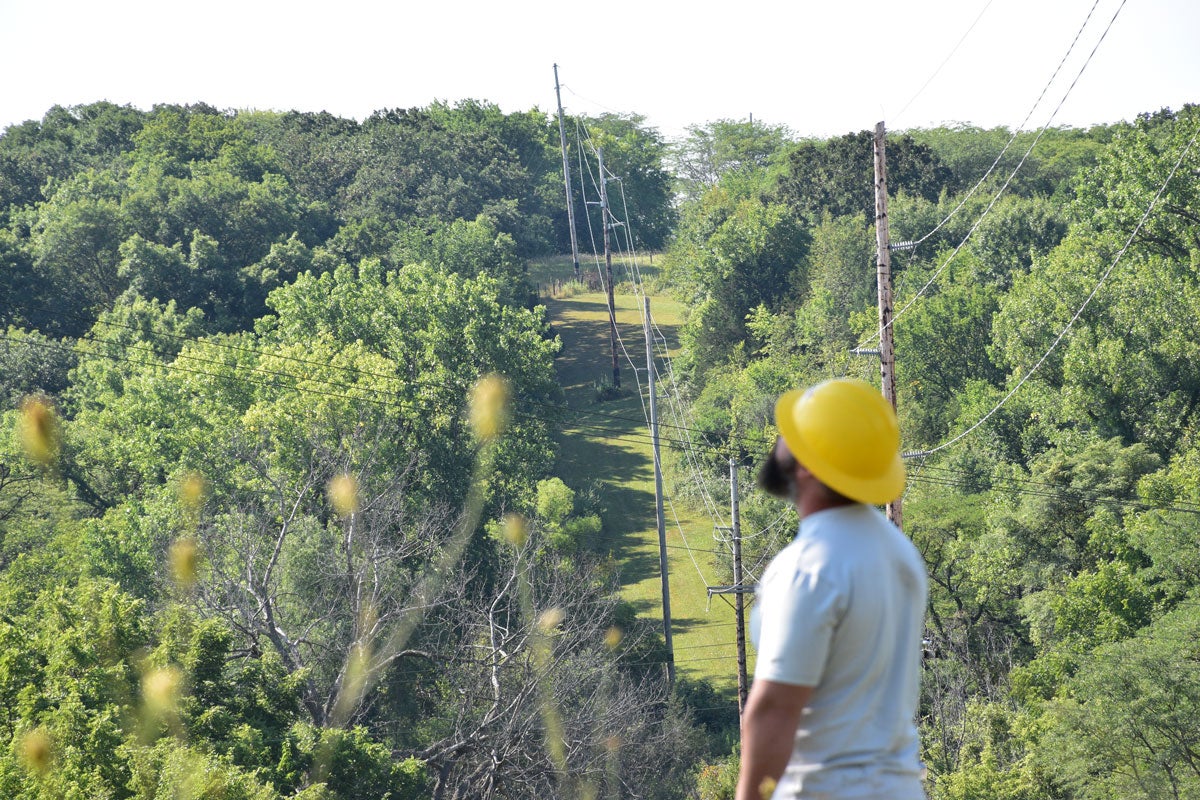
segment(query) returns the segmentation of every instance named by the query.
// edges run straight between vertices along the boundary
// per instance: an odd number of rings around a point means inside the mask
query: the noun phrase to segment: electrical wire
[[[974,20],[938,67],[934,71],[926,81],[908,101],[895,117],[900,118],[936,77],[956,53],[977,25],[994,0],[988,0],[976,16]]]
[[[610,216],[616,224],[623,227],[630,250],[631,257],[625,261],[627,274],[631,284],[634,288],[635,296],[645,296],[640,273],[636,266],[636,257],[633,253],[632,236],[628,219],[620,221],[613,216],[610,208],[602,200],[601,205],[601,224],[608,226]],[[692,551],[692,549],[671,500],[671,506],[679,535],[702,582],[708,588],[709,584]],[[635,379],[638,384],[639,394],[647,424],[649,426],[649,414],[641,390],[641,384],[635,368]],[[618,331],[616,336],[627,359],[632,365],[633,361]],[[651,322],[646,315],[644,304],[640,304],[640,313],[644,326],[649,327]],[[584,126],[583,130],[593,151],[598,150]],[[600,172],[598,180],[607,182],[612,179],[607,175]],[[588,176],[595,186],[597,178],[592,173],[588,164]],[[589,231],[593,248],[595,248],[595,239],[589,223]],[[707,498],[710,516],[714,508],[711,498]],[[624,199],[624,189],[621,183],[624,208],[628,214],[628,204]],[[702,492],[706,492],[703,481],[699,481]],[[605,286],[606,292],[611,291],[611,287]],[[582,153],[583,148],[581,142],[579,148]],[[654,379],[649,374],[647,380]],[[621,243],[618,238],[618,249]],[[610,316],[610,324],[614,320]],[[691,451],[690,443],[687,449]],[[684,438],[690,440],[690,436]],[[631,262],[634,266],[630,267]]]
[[[1040,93],[1019,125],[1015,127],[1012,134],[991,165],[980,179],[966,194],[954,209],[931,230],[917,240],[907,245],[914,250],[934,235],[959,212],[994,171],[1033,115],[1071,54],[1091,19],[1100,1],[1095,0],[1087,14],[1083,23],[1077,31],[1067,50]]]
[[[1124,244],[1112,262],[1104,271],[1089,294],[1040,359],[1028,370],[1022,376],[1015,386],[989,411],[975,423],[959,434],[937,446],[927,450],[905,453],[905,457],[925,456],[938,452],[951,446],[974,432],[1003,407],[1041,367],[1066,336],[1126,253],[1182,164],[1200,134],[1200,124],[1180,153],[1179,157]]]
[[[401,408],[403,404],[369,395],[358,395],[307,388],[295,384],[247,379],[244,373],[257,371],[244,365],[238,366],[239,374],[212,372],[160,361],[135,359],[114,354],[86,351],[84,355],[137,366],[234,382],[241,385],[289,390],[331,398],[372,403]],[[1112,497],[1099,492],[1026,479],[1004,478],[993,489],[1000,491],[1012,491],[1026,496],[1067,499],[1073,496],[1083,496],[1093,502],[1124,505],[1145,510],[1158,510],[1200,514],[1200,504],[1173,503],[1165,506],[1127,497]],[[918,471],[910,475],[910,480],[955,488],[969,488],[974,485],[969,473],[951,468],[928,465],[925,470],[943,475],[921,476]],[[73,351],[70,346],[57,342],[41,342],[0,334],[0,340],[64,352]],[[622,431],[593,427],[601,433],[607,433],[605,441],[626,441],[643,447],[649,438],[634,438],[620,435]],[[682,549],[719,555],[728,555],[727,551],[686,546],[666,545],[672,549]],[[264,370],[265,375],[298,380],[309,377]],[[786,509],[769,527],[744,539],[764,533],[789,513]],[[555,421],[530,413],[524,415],[546,423]],[[435,399],[417,396],[412,401],[434,403]],[[199,363],[224,364],[210,359],[196,358]],[[186,390],[201,399],[206,396],[193,390]],[[94,340],[98,344],[110,345],[115,344],[104,340]],[[137,348],[156,355],[152,348]],[[179,358],[188,359],[188,354],[180,354]],[[136,347],[126,344],[125,348]],[[340,387],[350,389],[348,385]]]
[[[1035,137],[1018,163],[982,213],[949,256],[922,287],[892,317],[886,325],[880,327],[871,338],[859,345],[857,349],[862,349],[881,339],[884,329],[892,326],[931,287],[955,258],[991,211],[1018,173],[1045,133],[1072,92],[1111,29],[1127,0],[1121,0],[1120,4],[1078,72],[1050,116]]]

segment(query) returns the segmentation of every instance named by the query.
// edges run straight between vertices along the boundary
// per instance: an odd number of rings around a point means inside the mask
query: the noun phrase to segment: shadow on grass
[[[602,554],[614,556],[621,564],[621,584],[635,583],[658,574],[658,553],[647,548],[642,533],[656,526],[652,463],[643,451],[644,445],[624,437],[646,435],[635,423],[622,419],[591,418],[581,415],[582,423],[599,425],[604,429],[587,428],[564,431],[560,438],[559,474],[577,476],[577,481],[589,480],[599,482],[601,489],[603,540],[595,549]],[[605,409],[604,404],[589,409]]]
[[[555,472],[577,489],[589,482],[598,484],[603,528],[590,550],[614,558],[623,597],[639,615],[651,618],[661,615],[659,550],[657,545],[652,451],[638,381],[644,382],[645,350],[638,299],[627,295],[617,297],[618,331],[628,352],[618,351],[623,396],[611,402],[596,402],[595,383],[611,380],[612,368],[607,307],[602,295],[590,294],[561,298],[542,298],[563,346],[555,365],[568,407],[563,416],[564,427],[559,435],[559,461]],[[691,647],[711,647],[713,618],[706,606],[703,574],[698,585],[692,565],[673,549],[669,560],[672,566],[673,629],[678,634],[690,635],[703,644]],[[664,321],[657,316],[655,336],[664,335],[673,351],[678,346],[679,309],[664,304]],[[675,523],[668,512],[668,541],[672,539]],[[671,431],[661,431],[664,449]],[[688,574],[675,575],[680,568]]]
[[[554,321],[553,332],[561,338],[562,348],[556,361],[561,384],[572,407],[579,407],[593,401],[593,383],[600,380],[612,381],[612,353],[610,345],[607,307],[604,302],[575,298],[567,301],[552,300],[546,305]],[[637,368],[644,371],[645,343],[638,309],[618,308],[618,366],[623,391],[635,398],[638,392],[638,378],[630,364],[631,358]],[[674,349],[677,341],[677,325],[656,321],[656,336],[661,333]],[[657,369],[664,370],[661,362]]]

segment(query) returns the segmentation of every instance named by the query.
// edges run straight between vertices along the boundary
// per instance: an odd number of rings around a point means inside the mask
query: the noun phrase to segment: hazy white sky
[[[557,63],[568,113],[637,112],[670,137],[687,126],[725,117],[786,124],[799,135],[835,135],[871,127],[882,118],[891,130],[960,122],[1020,127],[1086,18],[1095,9],[1069,60],[1024,128],[1046,123],[1115,13],[1119,16],[1053,123],[1079,126],[1130,118],[1139,112],[1200,101],[1200,1],[1190,0],[739,0],[729,2],[641,0],[598,2],[431,0],[311,2],[307,0],[0,0],[0,127],[42,116],[53,104],[72,105],[103,99],[148,110],[154,103],[206,102],[220,108],[321,111],[360,119],[377,109],[473,98],[495,102],[506,111],[555,108],[553,64]]]

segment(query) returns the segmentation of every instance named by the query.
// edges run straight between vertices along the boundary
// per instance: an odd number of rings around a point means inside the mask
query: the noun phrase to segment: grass
[[[557,473],[570,485],[579,486],[588,480],[599,481],[604,509],[604,547],[619,564],[622,598],[633,604],[641,616],[662,620],[661,590],[652,451],[638,385],[645,395],[645,347],[640,318],[640,298],[621,292],[614,297],[618,330],[629,357],[618,349],[622,396],[614,401],[597,402],[593,384],[612,375],[606,295],[578,287],[541,299],[564,346],[558,360],[558,372],[575,427],[564,428],[559,437],[560,452]],[[677,502],[665,505],[666,532],[673,640],[678,676],[707,679],[721,689],[736,688],[736,657],[734,615],[728,603],[720,596],[708,601],[707,586],[718,582],[712,559],[714,523],[708,515]],[[666,297],[651,297],[651,314],[673,349],[677,347],[677,333],[683,313],[679,303]],[[572,270],[569,258],[539,261],[531,271],[531,279],[543,286],[570,278]],[[635,374],[630,360],[642,371]],[[663,444],[663,459],[669,457]]]

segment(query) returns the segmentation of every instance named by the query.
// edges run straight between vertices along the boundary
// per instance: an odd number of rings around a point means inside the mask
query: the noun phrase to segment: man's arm
[[[764,780],[769,778],[772,786],[783,773],[793,750],[795,732],[802,712],[810,699],[813,689],[809,686],[799,686],[760,679],[756,679],[751,686],[741,721],[741,763],[736,800],[766,800],[770,795],[762,796],[761,789]]]

